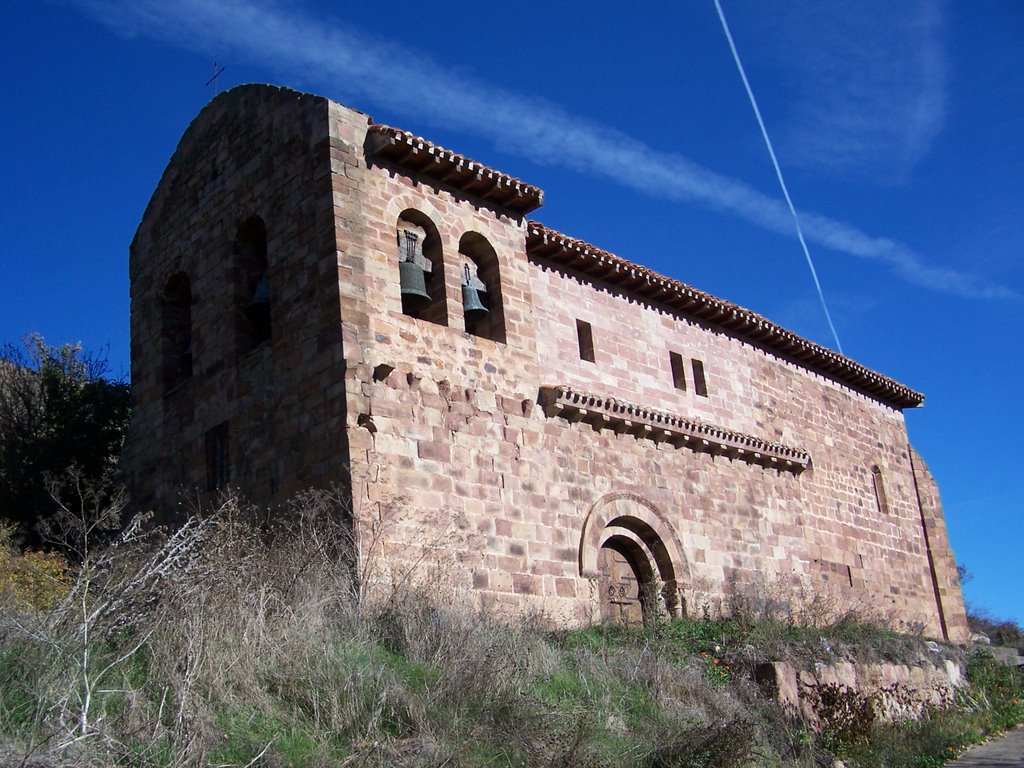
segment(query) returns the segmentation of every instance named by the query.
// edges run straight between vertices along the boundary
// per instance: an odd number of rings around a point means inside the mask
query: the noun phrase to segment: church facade
[[[364,572],[384,581],[418,569],[441,568],[451,581],[502,612],[541,610],[557,622],[640,621],[655,614],[721,608],[738,595],[815,593],[839,608],[869,608],[931,636],[967,641],[966,617],[936,484],[908,439],[902,410],[922,403],[921,394],[750,312],[533,221],[541,190],[327,99],[276,87],[249,85],[220,94],[189,125],[150,202],[130,249],[133,415],[124,457],[133,504],[170,516],[184,493],[236,488],[255,502],[272,506],[307,488],[344,487]]]

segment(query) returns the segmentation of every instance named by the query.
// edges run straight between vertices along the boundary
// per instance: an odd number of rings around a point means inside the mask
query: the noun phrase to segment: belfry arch
[[[689,569],[676,533],[657,507],[639,495],[627,493],[611,493],[599,499],[588,512],[582,528],[579,552],[580,576],[598,580],[602,619],[632,623],[652,620],[659,595],[664,609],[672,617],[686,612],[679,595],[681,584],[689,581]]]

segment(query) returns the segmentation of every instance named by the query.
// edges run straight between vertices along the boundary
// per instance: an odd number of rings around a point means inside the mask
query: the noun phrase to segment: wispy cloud
[[[764,229],[791,237],[793,224],[783,201],[764,194],[742,182],[711,171],[678,154],[660,152],[627,135],[570,114],[554,104],[494,86],[444,68],[428,58],[339,24],[328,27],[321,21],[261,0],[166,0],[76,0],[75,5],[121,34],[144,36],[202,52],[229,52],[277,72],[291,82],[322,90],[329,96],[359,104],[367,102],[416,120],[485,136],[502,150],[518,154],[538,163],[562,166],[622,184],[643,194],[702,205],[731,214]],[[863,233],[850,224],[801,211],[807,238],[834,251],[880,263],[910,283],[937,291],[969,298],[994,299],[1016,296],[1011,290],[958,272],[930,266],[910,248],[892,240]]]
[[[766,307],[766,314],[782,326],[807,338],[826,338],[829,330],[821,311],[820,303],[812,296],[802,294],[787,296],[777,296],[778,301]],[[862,292],[845,292],[841,290],[830,295],[830,305],[836,317],[846,326],[859,325],[865,316],[884,310],[878,297],[874,295],[866,295]]]
[[[766,10],[760,4],[755,18],[764,18],[758,42],[775,48],[776,57],[797,94],[787,121],[783,155],[787,163],[845,173],[881,183],[901,183],[927,153],[945,121],[947,66],[943,42],[944,10],[941,0],[860,0],[854,3],[822,3],[817,0],[787,0]]]

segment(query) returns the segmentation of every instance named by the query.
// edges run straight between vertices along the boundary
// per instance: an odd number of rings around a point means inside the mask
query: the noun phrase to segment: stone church
[[[361,555],[394,569],[441,562],[451,581],[501,612],[540,610],[557,622],[628,621],[725,605],[732,594],[757,594],[779,584],[825,596],[836,606],[870,607],[932,637],[967,640],[963,602],[935,482],[908,440],[903,411],[921,404],[923,395],[751,312],[529,219],[542,202],[542,190],[328,99],[273,86],[245,85],[217,96],[189,125],[153,194],[130,249],[133,416],[124,458],[134,505],[171,516],[183,493],[214,494],[228,486],[271,508],[305,488],[344,487]]]

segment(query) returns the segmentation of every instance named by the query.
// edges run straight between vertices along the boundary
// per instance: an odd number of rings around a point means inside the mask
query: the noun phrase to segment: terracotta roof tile
[[[483,165],[450,150],[445,149],[407,131],[380,124],[370,124],[367,138],[367,153],[373,157],[389,160],[397,165],[410,168],[419,173],[518,214],[523,215],[541,207],[543,200],[543,191],[518,179]]]
[[[686,316],[694,317],[725,330],[734,336],[776,353],[807,368],[898,408],[915,407],[924,401],[923,395],[834,351],[798,336],[752,311],[704,292],[591,245],[548,228],[532,220],[528,225],[527,250],[530,255],[572,267]]]

